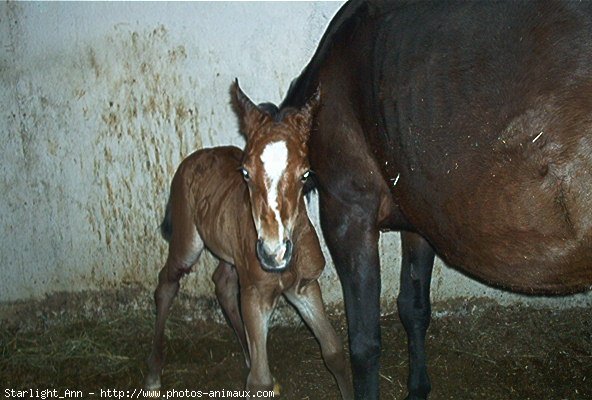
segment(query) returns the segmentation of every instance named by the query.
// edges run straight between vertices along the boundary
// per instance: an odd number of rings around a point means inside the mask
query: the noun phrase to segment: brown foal
[[[232,101],[247,142],[244,152],[234,146],[198,150],[182,162],[173,178],[166,216],[162,226],[163,233],[169,242],[168,258],[160,273],[155,295],[157,314],[154,339],[146,385],[151,390],[159,388],[163,364],[164,328],[172,301],[178,291],[180,278],[191,270],[205,246],[221,260],[213,276],[218,300],[243,349],[249,373],[246,384],[247,391],[272,390],[275,384],[269,368],[266,346],[269,319],[282,293],[295,306],[320,343],[323,359],[336,380],[344,400],[353,398],[341,341],[326,317],[318,280],[325,264],[317,235],[307,215],[303,193],[304,184],[310,174],[307,142],[311,129],[313,114],[319,103],[318,92],[302,109],[290,109],[278,114],[258,108],[241,90],[236,81],[231,88]]]

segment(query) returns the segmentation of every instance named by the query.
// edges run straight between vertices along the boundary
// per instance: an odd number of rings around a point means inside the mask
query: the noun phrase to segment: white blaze
[[[274,213],[276,221],[278,224],[278,241],[282,241],[284,233],[281,221],[278,202],[279,187],[279,182],[287,166],[288,156],[288,152],[286,144],[284,141],[278,141],[267,144],[261,155],[261,159],[265,174],[271,185],[267,189],[267,197],[268,203]]]

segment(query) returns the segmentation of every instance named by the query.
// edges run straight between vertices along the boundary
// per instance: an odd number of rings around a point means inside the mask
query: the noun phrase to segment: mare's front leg
[[[227,321],[234,331],[243,350],[247,367],[250,368],[250,362],[244,326],[240,311],[239,298],[240,292],[238,275],[235,267],[221,260],[212,277],[215,284],[215,293],[222,308]]]
[[[379,399],[379,361],[381,349],[380,316],[380,268],[378,246],[379,232],[376,226],[377,207],[372,206],[378,203],[372,194],[353,191],[337,196],[321,193],[320,200],[321,222],[325,238],[335,264],[342,286],[348,323],[349,334],[350,356],[352,368],[355,399]]]
[[[251,361],[251,366],[247,380],[246,386],[246,390],[252,393],[260,391],[276,390],[269,366],[267,352],[267,344],[268,326],[269,320],[277,303],[279,296],[273,288],[267,288],[263,285],[259,286],[253,285],[244,285],[241,279],[241,287],[240,302],[248,347]]]
[[[287,298],[298,310],[300,314],[319,342],[323,358],[327,367],[336,379],[343,399],[348,400],[353,399],[353,389],[348,378],[346,361],[341,340],[337,334],[326,316],[319,283],[315,280],[303,288],[299,289],[295,287],[285,292]]]
[[[408,400],[422,400],[427,399],[431,386],[427,370],[425,350],[425,338],[431,315],[430,296],[430,286],[434,257],[434,251],[427,241],[417,234],[404,232],[401,236],[402,242],[402,262],[400,292],[397,302],[400,316],[408,337],[409,364],[408,389]]]

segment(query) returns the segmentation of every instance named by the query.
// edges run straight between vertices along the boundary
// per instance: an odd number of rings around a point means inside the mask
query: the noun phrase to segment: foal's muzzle
[[[286,240],[275,248],[271,250],[260,237],[256,245],[256,253],[263,269],[269,272],[280,272],[284,270],[288,267],[291,260],[293,246],[291,240]]]

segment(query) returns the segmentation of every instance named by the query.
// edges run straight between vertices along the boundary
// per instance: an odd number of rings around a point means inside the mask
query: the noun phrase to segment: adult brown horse
[[[312,60],[294,82],[280,107],[300,107],[320,83],[323,89],[322,104],[310,142],[311,165],[317,174],[322,228],[342,283],[349,326],[351,355],[356,399],[378,399],[378,373],[381,342],[379,323],[380,276],[378,242],[380,230],[402,230],[402,266],[398,310],[408,336],[410,358],[409,399],[426,399],[430,390],[424,346],[425,335],[430,319],[430,280],[435,253],[451,265],[484,282],[518,292],[534,294],[565,294],[588,290],[592,284],[592,2],[510,2],[354,0],[344,5],[330,24]]]

